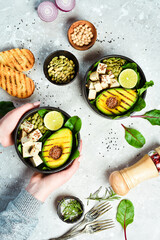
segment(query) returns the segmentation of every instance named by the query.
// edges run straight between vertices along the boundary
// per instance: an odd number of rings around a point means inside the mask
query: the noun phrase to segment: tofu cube
[[[107,65],[103,63],[99,63],[97,68],[97,72],[100,74],[105,74],[107,69]]]
[[[114,78],[114,74],[111,72],[110,71],[109,76],[112,80]]]
[[[23,122],[21,125],[21,130],[22,128],[25,132],[29,133],[33,130],[34,126],[34,125],[27,121]]]
[[[25,143],[32,141],[31,140],[28,136],[24,136],[26,137],[21,138],[21,142],[23,146]]]
[[[35,156],[38,155],[39,151],[34,145],[33,145],[30,150],[31,151],[29,151],[31,156]]]
[[[102,87],[100,82],[96,82],[94,85],[96,92],[98,92],[102,90]]]
[[[94,100],[96,97],[96,90],[89,90],[89,94],[88,99],[90,100]]]
[[[94,84],[94,83],[90,81],[89,84],[89,89],[95,90],[93,89],[95,89]]]
[[[29,141],[31,142],[27,142],[23,144],[23,158],[31,157],[32,155],[31,156],[30,151],[33,145],[33,142]]]
[[[107,83],[103,82],[101,82],[101,85],[102,89],[105,89],[109,87],[109,85]]]
[[[36,167],[43,163],[43,162],[39,155],[35,155],[37,156],[34,156],[31,158],[30,159],[31,162],[34,167]]]
[[[96,70],[94,73],[93,71],[90,75],[90,79],[91,81],[95,81],[99,80],[99,74]]]
[[[33,142],[37,142],[42,136],[42,135],[39,129],[37,129],[35,130],[28,135],[28,136]]]
[[[106,82],[104,83],[110,84],[111,82],[111,77],[110,79],[109,75],[101,75],[101,82]]]
[[[35,148],[39,150],[39,153],[42,149],[42,142],[35,142],[34,144]]]
[[[115,79],[112,79],[110,86],[110,88],[119,87],[120,86],[119,82]]]

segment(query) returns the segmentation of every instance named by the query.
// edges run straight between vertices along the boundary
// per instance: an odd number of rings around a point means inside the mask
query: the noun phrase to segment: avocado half
[[[46,166],[50,167],[51,168],[57,168],[64,164],[68,159],[71,153],[72,149],[73,137],[72,132],[70,129],[66,128],[62,128],[51,135],[45,142],[42,149],[42,159]],[[54,151],[52,151],[54,148],[61,149],[61,153],[59,158],[55,157],[50,154]]]
[[[113,116],[114,115],[120,115],[128,111],[136,102],[138,98],[138,97],[137,93],[135,89],[130,89],[116,88],[112,88],[114,89],[109,89],[102,92],[98,97],[96,101],[96,106],[98,109],[98,110],[107,115]]]

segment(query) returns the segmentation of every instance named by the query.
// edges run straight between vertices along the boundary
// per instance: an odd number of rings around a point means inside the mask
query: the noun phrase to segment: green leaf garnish
[[[160,110],[155,109],[150,111],[149,111],[142,115],[130,116],[133,118],[138,118],[136,117],[142,118],[147,120],[153,125],[160,125]]]
[[[105,191],[104,195],[100,196],[100,192],[102,188],[102,185],[100,188],[93,193],[90,193],[89,197],[87,199],[89,203],[89,200],[100,201],[109,201],[118,200],[121,198],[110,188],[106,188]]]
[[[0,118],[2,118],[4,116],[10,111],[16,108],[14,106],[13,103],[14,102],[8,101],[1,101],[0,104]]]
[[[77,116],[72,116],[74,117],[69,118],[65,124],[64,126],[68,128],[75,134],[76,134],[80,131],[82,124],[82,123],[81,119]]]
[[[136,148],[142,148],[145,143],[145,139],[143,135],[140,132],[135,129],[125,127],[123,124],[120,124],[124,127],[125,131],[125,138],[128,143],[132,146]]]
[[[134,207],[131,201],[126,199],[122,200],[119,204],[117,209],[117,213],[116,218],[119,223],[120,223],[124,230],[124,232],[125,240],[127,240],[126,231],[127,226],[133,222],[134,220]]]
[[[139,89],[137,89],[138,94],[140,97],[143,93],[144,92],[148,89],[147,88],[151,87],[155,84],[154,83],[151,79],[151,81],[145,83],[143,87]]]
[[[39,115],[43,118],[45,114],[49,112],[49,110],[45,109],[40,109],[38,112]]]

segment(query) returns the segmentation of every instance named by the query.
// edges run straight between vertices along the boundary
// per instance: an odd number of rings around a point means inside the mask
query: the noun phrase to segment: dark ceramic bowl
[[[48,110],[61,112],[64,116],[66,120],[70,118],[71,116],[62,110],[58,108],[46,106],[43,107],[35,108],[25,113],[19,121],[15,131],[14,138],[15,144],[15,148],[18,155],[22,162],[28,167],[34,171],[42,173],[46,173],[47,174],[59,172],[63,170],[69,166],[74,160],[71,160],[70,158],[61,166],[57,168],[50,170],[42,170],[35,167],[34,167],[30,161],[24,159],[18,149],[17,143],[18,131],[21,124],[24,120],[24,119],[28,117],[34,113],[41,109],[48,109]],[[80,134],[78,134],[78,150],[80,147]]]
[[[59,50],[57,51],[56,51],[52,53],[45,59],[43,67],[44,74],[47,79],[53,84],[60,86],[66,85],[74,81],[79,71],[79,64],[77,58],[71,53],[67,51],[63,50]],[[51,78],[48,73],[48,66],[50,62],[54,57],[58,57],[60,56],[62,55],[68,58],[68,59],[73,61],[75,65],[75,73],[74,77],[70,82],[64,83],[62,84],[61,82],[60,84],[56,83],[55,82],[51,80]]]
[[[76,197],[72,196],[66,196],[68,197],[63,197],[58,203],[57,209],[57,213],[59,217],[63,222],[68,223],[74,223],[81,219],[82,215],[83,217],[84,209],[84,205],[80,199]],[[64,200],[71,200],[69,199],[74,199],[78,201],[80,203],[83,213],[82,211],[81,215],[77,216],[74,220],[71,220],[69,219],[65,221],[61,211],[61,206]]]
[[[93,71],[94,70],[94,66],[96,62],[113,57],[121,58],[126,60],[128,60],[126,61],[130,63],[130,62],[135,63],[137,64],[137,69],[140,74],[141,77],[140,86],[141,87],[145,84],[146,80],[146,78],[143,71],[142,70],[139,65],[133,60],[125,56],[119,55],[109,55],[102,57],[103,58],[97,60],[97,61],[92,64],[86,73],[84,80],[82,84],[82,88],[83,94],[90,108],[99,115],[105,118],[110,119],[112,119],[107,115],[106,115],[98,110],[95,106],[91,104],[88,98],[88,92],[89,92],[86,86],[88,73],[89,71]],[[146,90],[142,95],[143,98],[145,98],[146,94]],[[123,117],[123,114],[122,117],[118,118],[119,119],[126,118],[126,116]],[[105,89],[100,92],[100,93],[105,90]],[[127,113],[126,111],[125,114]],[[131,110],[130,108],[129,110]]]

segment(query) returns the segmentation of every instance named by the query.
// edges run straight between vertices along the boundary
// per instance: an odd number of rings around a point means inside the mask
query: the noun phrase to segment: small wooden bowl
[[[97,33],[96,29],[94,25],[88,21],[84,20],[80,20],[75,22],[74,22],[70,27],[68,31],[68,39],[71,45],[76,49],[82,51],[86,50],[92,47],[94,44],[97,38]],[[88,45],[80,46],[79,46],[74,43],[73,42],[71,36],[72,33],[73,35],[74,29],[75,28],[81,24],[82,25],[83,25],[87,24],[91,29],[93,34],[93,38],[92,38],[90,43]]]

